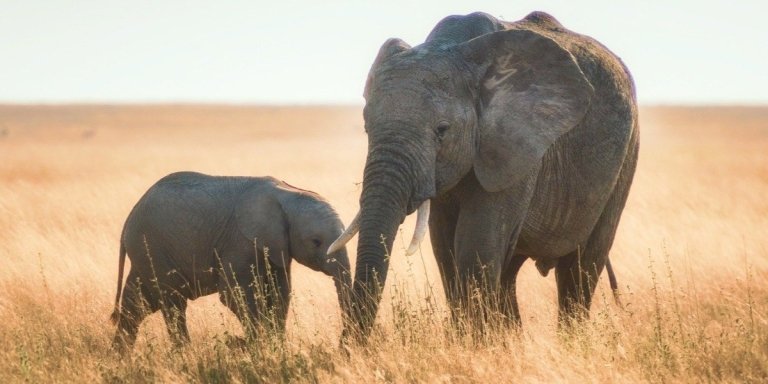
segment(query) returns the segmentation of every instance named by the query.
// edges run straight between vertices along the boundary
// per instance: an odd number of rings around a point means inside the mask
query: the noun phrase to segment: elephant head
[[[329,202],[313,192],[302,190],[283,182],[278,188],[289,192],[280,195],[279,200],[282,207],[286,227],[284,232],[287,239],[291,257],[303,265],[332,277],[342,312],[347,313],[350,296],[349,292],[352,286],[352,278],[347,250],[343,246],[329,252],[328,248],[344,231],[343,223]]]
[[[482,188],[490,192],[500,191],[521,182],[533,171],[553,142],[577,125],[585,114],[594,91],[572,55],[557,43],[540,32],[508,25],[506,29],[498,20],[479,12],[466,17],[448,17],[436,26],[424,44],[412,48],[400,39],[390,39],[383,44],[370,70],[364,94],[366,100],[364,115],[368,146],[359,213],[344,235],[335,244],[342,244],[359,231],[355,280],[348,332],[359,331],[366,336],[375,317],[380,299],[380,290],[386,278],[390,252],[397,229],[406,216],[420,207],[415,236],[408,252],[412,252],[425,233],[430,199],[443,194],[455,187],[463,178],[473,173]]]

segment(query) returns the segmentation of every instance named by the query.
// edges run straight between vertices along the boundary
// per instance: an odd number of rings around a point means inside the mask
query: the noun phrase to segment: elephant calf
[[[284,327],[290,296],[290,267],[292,258],[309,268],[333,276],[340,304],[345,303],[345,291],[350,285],[349,262],[345,248],[326,256],[327,247],[343,232],[343,224],[330,204],[315,193],[299,189],[271,177],[219,177],[190,172],[178,172],[162,178],[145,193],[128,216],[121,237],[117,295],[112,320],[118,325],[113,345],[119,350],[131,349],[135,341],[139,325],[146,316],[158,310],[162,311],[171,339],[178,345],[189,341],[185,315],[187,300],[218,292],[221,301],[236,314],[250,336],[258,323],[267,320],[281,332]],[[124,290],[122,285],[126,253],[132,262]]]

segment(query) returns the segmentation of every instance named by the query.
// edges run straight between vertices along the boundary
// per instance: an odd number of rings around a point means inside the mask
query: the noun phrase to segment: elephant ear
[[[241,234],[254,244],[254,249],[260,251],[268,247],[268,259],[276,266],[284,269],[290,264],[291,256],[289,241],[289,231],[288,222],[280,204],[275,198],[258,193],[250,193],[246,192],[238,203],[235,209],[236,224]]]
[[[411,48],[407,43],[400,39],[394,38],[390,38],[381,46],[376,58],[370,68],[364,90],[363,97],[367,100],[370,92],[370,88],[375,77],[375,72],[383,61],[394,55],[405,51]]]
[[[594,90],[571,54],[553,40],[534,32],[526,30],[507,30],[481,36],[462,44],[459,48],[460,54],[478,70],[478,94],[480,105],[477,150],[473,165],[477,177],[484,189],[494,192],[507,188],[524,179],[539,163],[547,150],[558,138],[579,124],[589,107]]]

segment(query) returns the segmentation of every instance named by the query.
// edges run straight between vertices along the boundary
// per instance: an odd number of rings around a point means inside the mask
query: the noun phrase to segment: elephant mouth
[[[434,197],[432,196],[428,197],[415,199],[411,199],[406,206],[406,216],[410,215],[416,211],[425,201],[429,201],[430,200]],[[403,221],[405,218],[404,216]]]
[[[411,196],[405,206],[405,212],[407,216],[415,212],[418,208],[422,206],[425,201],[429,201],[436,197],[436,186],[432,183],[428,183],[425,185],[418,186],[411,192]]]
[[[416,209],[410,210],[409,214],[417,210],[417,220],[412,239],[406,251],[406,255],[410,255],[416,252],[428,229],[429,218],[430,214],[431,199],[423,199],[419,204]],[[341,249],[353,236],[359,232],[360,228],[360,211],[355,217],[347,228],[329,248],[327,252],[329,255]]]

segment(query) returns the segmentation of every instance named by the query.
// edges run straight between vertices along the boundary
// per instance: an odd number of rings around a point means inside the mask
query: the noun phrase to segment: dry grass
[[[126,359],[113,355],[109,349],[113,328],[108,321],[116,285],[118,237],[125,216],[138,198],[155,180],[175,170],[194,170],[215,174],[272,175],[327,196],[347,221],[356,211],[366,147],[359,108],[274,108],[198,106],[74,107],[4,107],[0,108],[0,382],[277,382],[357,382],[361,381],[404,382],[683,382],[726,381],[765,382],[768,376],[768,109],[757,108],[647,108],[642,111],[641,162],[611,257],[624,294],[625,309],[613,305],[605,280],[601,282],[591,319],[584,327],[565,334],[557,332],[554,278],[541,278],[531,264],[523,267],[518,285],[524,324],[522,332],[498,332],[483,342],[474,342],[445,327],[446,315],[439,275],[426,242],[421,256],[404,257],[400,238],[372,343],[368,348],[352,348],[349,355],[338,352],[339,316],[330,279],[300,267],[294,269],[294,295],[286,344],[266,342],[240,350],[226,347],[227,335],[243,333],[235,319],[211,296],[190,305],[191,346],[181,352],[171,348],[159,315],[154,315],[143,325],[135,353]],[[402,226],[410,233],[412,217]]]

